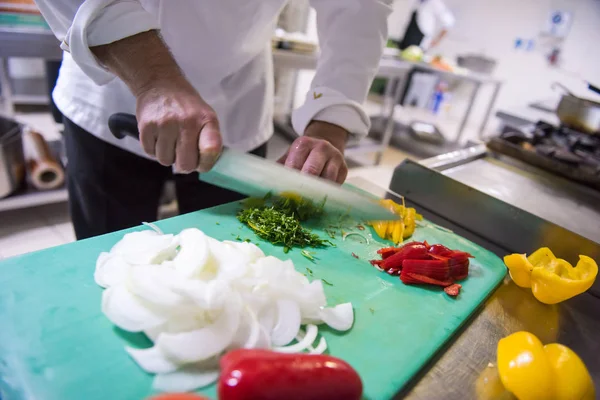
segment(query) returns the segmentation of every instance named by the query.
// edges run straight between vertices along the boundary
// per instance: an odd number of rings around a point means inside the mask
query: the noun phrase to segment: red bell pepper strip
[[[400,251],[400,248],[392,247],[385,247],[387,248],[382,248],[376,251],[381,256],[382,260],[384,260],[393,255],[399,251]]]
[[[430,246],[429,246],[428,250],[430,255],[434,255],[438,256],[449,257],[453,252],[454,251],[440,244],[435,244]]]
[[[407,245],[403,246],[397,253],[384,260],[382,267],[386,270],[390,268],[403,268],[403,260],[424,260],[429,258],[427,248],[426,246],[420,243],[413,243],[415,244]]]
[[[227,353],[220,359],[221,373],[218,385],[218,399],[223,400],[253,400],[257,399],[266,400],[276,399],[299,400],[359,400],[362,395],[363,386],[358,373],[347,363],[339,359],[325,355],[297,354],[285,354],[264,350],[238,349]]]
[[[447,281],[450,277],[450,268],[447,261],[437,260],[421,260],[409,259],[404,261],[402,271],[408,273],[422,275],[441,281]]]
[[[462,285],[458,284],[453,284],[444,288],[444,292],[451,296],[456,297],[460,292],[461,287],[462,289]]]
[[[452,259],[448,261],[450,272],[450,277],[456,280],[460,280],[464,279],[468,276],[469,268],[469,263],[468,259],[460,262],[456,262]]]
[[[445,280],[439,280],[431,278],[427,276],[418,274],[404,272],[406,271],[403,268],[400,278],[404,284],[426,284],[439,286],[444,287],[450,286],[454,283],[451,279]]]

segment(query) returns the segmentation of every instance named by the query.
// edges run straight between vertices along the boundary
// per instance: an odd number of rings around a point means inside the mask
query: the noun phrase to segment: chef
[[[404,37],[399,43],[398,47],[403,50],[412,45],[420,46],[425,51],[438,45],[446,35],[449,29],[453,27],[455,23],[455,17],[442,0],[418,0],[418,2],[405,31]]]
[[[80,239],[133,226],[156,219],[160,194],[166,179],[174,179],[180,212],[184,213],[239,199],[241,195],[200,182],[195,171],[209,171],[224,146],[265,157],[266,143],[273,133],[273,70],[270,39],[285,0],[180,0],[175,2],[163,0],[36,0],[38,7],[59,40],[65,53],[53,98],[63,115],[68,167],[70,205],[76,236]],[[316,10],[321,52],[317,70],[304,104],[292,114],[292,125],[301,137],[294,141],[281,161],[287,166],[340,183],[345,180],[347,169],[343,155],[345,144],[350,137],[360,138],[368,134],[369,118],[361,106],[377,68],[387,34],[386,19],[391,11],[390,0],[310,0]],[[108,130],[107,119],[115,112],[136,113],[141,141],[130,138],[116,140]]]

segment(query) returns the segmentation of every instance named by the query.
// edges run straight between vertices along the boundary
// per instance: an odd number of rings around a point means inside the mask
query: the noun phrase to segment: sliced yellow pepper
[[[497,349],[497,360],[499,375],[504,386],[520,400],[539,400],[552,399],[553,387],[553,372],[543,349],[543,345],[536,336],[527,332],[517,332],[499,341]]]
[[[549,264],[539,268],[534,268],[531,274],[532,287],[532,291],[536,299],[546,304],[555,304],[573,297],[586,291],[593,285],[598,273],[598,267],[595,261],[589,257],[580,255],[580,259],[575,268],[567,261],[560,259],[552,260]]]
[[[590,400],[594,399],[595,393],[594,384],[588,371],[581,359],[571,350],[567,347],[559,344],[551,344],[544,346],[536,336],[528,332],[517,332],[499,341],[497,351],[497,364],[500,378],[505,388],[511,392],[520,400],[542,400],[546,399],[559,400]]]
[[[564,345],[555,343],[544,346],[544,350],[552,369],[554,370],[554,400],[569,400],[573,399],[582,400],[593,400],[595,397],[595,390],[593,381],[585,365],[578,355]]]
[[[408,208],[402,205],[396,203],[390,199],[385,199],[380,201],[380,204],[393,213],[400,217],[397,221],[373,221],[369,223],[374,229],[377,235],[383,239],[387,239],[397,244],[410,237],[414,233],[416,226],[416,220],[421,220],[422,216],[418,214],[414,208]]]
[[[404,231],[403,236],[404,239],[411,237],[416,227],[416,209],[412,208],[406,208],[404,219],[404,223],[406,228]]]
[[[525,254],[512,254],[504,257],[504,261],[508,268],[511,279],[519,286],[525,288],[531,288],[531,273],[533,269],[533,265],[529,262]]]
[[[555,304],[587,291],[593,284],[598,273],[598,267],[595,261],[589,257],[582,255],[576,267],[564,260],[558,258],[547,248],[541,248],[528,257],[523,254],[513,254],[504,257],[504,261],[508,268],[511,277],[518,286],[526,288],[531,287],[534,297],[545,304]]]

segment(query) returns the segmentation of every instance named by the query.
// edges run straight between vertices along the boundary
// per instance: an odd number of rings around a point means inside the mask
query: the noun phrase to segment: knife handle
[[[116,138],[121,139],[127,136],[134,138],[139,140],[139,135],[138,124],[136,116],[132,114],[126,113],[115,113],[110,116],[108,120],[108,125],[111,132]]]

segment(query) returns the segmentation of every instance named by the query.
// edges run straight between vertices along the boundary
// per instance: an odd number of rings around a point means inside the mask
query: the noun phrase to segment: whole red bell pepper
[[[218,395],[220,400],[269,400],[273,399],[302,400],[359,400],[362,395],[362,382],[357,372],[345,361],[326,355],[296,354],[284,354],[266,350],[238,349],[225,354],[220,360],[221,372],[218,384]]]

